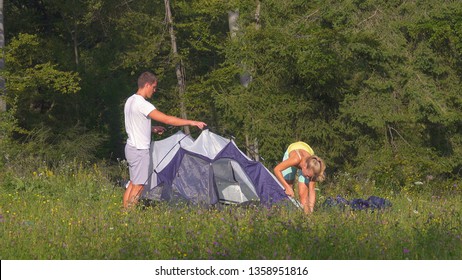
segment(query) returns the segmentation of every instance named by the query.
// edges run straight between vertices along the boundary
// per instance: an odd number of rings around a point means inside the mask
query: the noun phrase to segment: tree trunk
[[[74,51],[76,67],[78,68],[79,64],[79,60],[78,43],[77,32],[78,26],[77,28],[77,24],[75,21],[74,25],[74,29],[72,33],[73,42],[74,46]]]
[[[237,10],[233,10],[235,11],[229,11],[228,14],[228,21],[230,33],[230,35],[232,39],[236,39],[238,29],[239,29],[237,21],[239,17],[239,11]]]
[[[259,0],[257,0],[257,5],[255,15],[255,26],[256,30],[259,30],[260,28],[260,16],[261,4]]]
[[[229,26],[230,36],[232,40],[238,40],[238,36],[237,36],[239,29],[238,21],[239,17],[239,10],[228,11],[228,22]],[[259,143],[257,138],[255,138],[252,144],[249,137],[249,133],[247,130],[245,133],[245,138],[247,150],[247,155],[257,161],[261,160],[258,153],[259,147]],[[240,82],[243,87],[247,88],[252,81],[252,77],[250,73],[245,69],[247,68],[245,64],[241,63],[242,70],[243,70],[240,76]],[[257,0],[256,3],[255,22],[255,26],[256,30],[260,30],[260,13],[261,5],[259,0]]]
[[[3,10],[3,0],[0,0],[0,48],[1,52],[0,57],[0,71],[4,71],[5,64],[3,52],[5,42],[4,39],[4,28],[3,21],[4,17]],[[5,85],[5,81],[4,77],[0,73],[0,112],[5,112],[6,110],[6,103],[3,97],[5,93],[6,89]]]
[[[256,3],[257,5],[255,15],[255,26],[256,30],[260,30],[260,13],[261,5],[259,0],[257,0]],[[254,141],[254,150],[255,156],[254,158],[257,162],[260,161],[259,150],[259,143],[258,138],[255,138]],[[251,82],[252,78],[250,74],[249,73],[250,80],[249,78],[249,83]]]
[[[249,137],[247,133],[245,133],[245,137],[246,149],[246,155],[250,158],[252,158],[252,150],[251,152]]]
[[[259,143],[257,138],[255,138],[254,141],[254,158],[256,162],[260,161],[259,148]]]
[[[164,0],[166,13],[166,19],[171,39],[172,52],[175,65],[175,70],[178,82],[178,86],[180,106],[180,114],[183,119],[187,119],[187,115],[185,106],[184,101],[184,96],[186,87],[185,84],[185,73],[181,58],[179,57],[177,49],[176,38],[173,27],[173,20],[170,7],[170,0]],[[189,135],[190,131],[189,126],[184,126],[184,132]]]

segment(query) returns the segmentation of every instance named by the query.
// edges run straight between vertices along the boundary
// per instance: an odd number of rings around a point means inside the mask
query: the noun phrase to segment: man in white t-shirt
[[[155,106],[146,100],[152,97],[157,87],[157,77],[153,74],[149,72],[143,72],[138,79],[138,88],[137,92],[128,98],[125,104],[124,109],[125,127],[128,137],[125,148],[125,155],[129,165],[130,181],[123,197],[123,204],[125,209],[137,203],[144,186],[147,182],[149,177],[150,150],[151,132],[162,134],[166,129],[161,126],[151,126],[151,119],[168,125],[177,126],[195,126],[202,129],[207,125],[203,122],[189,120],[179,118],[165,114],[156,109]]]

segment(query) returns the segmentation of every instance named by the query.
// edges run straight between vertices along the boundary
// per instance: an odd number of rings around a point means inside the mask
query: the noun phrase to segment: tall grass
[[[18,173],[6,170],[0,173],[0,259],[11,259],[322,259],[462,259],[462,197],[459,191],[436,196],[430,192],[389,194],[384,192],[376,195],[386,195],[394,205],[386,211],[356,211],[333,208],[325,209],[319,206],[327,196],[349,188],[332,182],[328,188],[320,187],[316,212],[309,217],[288,207],[278,206],[269,209],[261,206],[208,208],[186,205],[172,205],[161,203],[147,207],[138,207],[130,211],[123,211],[122,206],[123,189],[111,182],[111,169],[104,165],[83,164],[72,162],[53,169],[42,167]],[[381,186],[375,186],[367,192],[380,192]],[[367,195],[359,192],[346,195]]]

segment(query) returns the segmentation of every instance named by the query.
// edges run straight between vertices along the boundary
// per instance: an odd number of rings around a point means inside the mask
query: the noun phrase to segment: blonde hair
[[[306,159],[307,168],[309,168],[313,171],[313,175],[314,174],[312,179],[317,182],[321,182],[324,181],[325,177],[324,171],[325,173],[326,166],[324,162],[320,157],[316,156],[311,156]]]

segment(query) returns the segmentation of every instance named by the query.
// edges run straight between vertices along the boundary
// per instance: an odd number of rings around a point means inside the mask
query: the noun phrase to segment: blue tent
[[[149,183],[142,195],[146,198],[158,201],[186,201],[196,204],[214,205],[218,203],[229,204],[240,204],[248,202],[257,201],[265,205],[270,205],[281,202],[290,201],[299,207],[297,202],[286,195],[282,186],[268,169],[261,163],[250,159],[239,149],[233,141],[220,136],[205,129],[195,141],[181,131],[163,140],[153,142],[151,147],[152,157],[152,167],[153,173]]]

